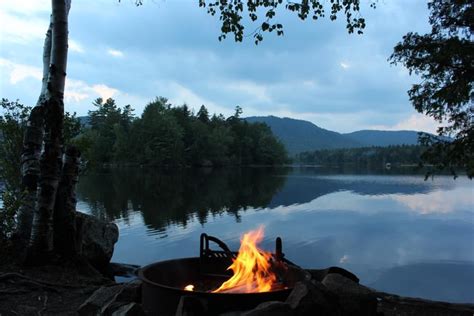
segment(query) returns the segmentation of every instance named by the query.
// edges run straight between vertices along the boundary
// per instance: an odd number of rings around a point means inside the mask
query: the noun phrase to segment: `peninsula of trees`
[[[287,163],[288,159],[284,145],[273,135],[270,128],[265,123],[249,123],[239,117],[243,110],[237,106],[234,115],[226,118],[222,115],[210,115],[203,104],[197,113],[193,113],[187,105],[173,106],[164,97],[159,97],[147,105],[140,117],[135,117],[131,105],[120,108],[112,98],[106,100],[98,99],[94,101],[95,110],[90,111],[82,130],[72,141],[81,151],[83,159],[92,165],[113,164],[128,164],[152,166],[214,166],[237,165],[275,165]]]

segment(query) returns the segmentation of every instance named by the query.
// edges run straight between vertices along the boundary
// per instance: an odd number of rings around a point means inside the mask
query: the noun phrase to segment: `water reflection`
[[[308,203],[320,197],[334,192],[345,191],[349,191],[359,195],[370,195],[372,196],[394,194],[405,194],[428,193],[442,186],[437,183],[427,182],[423,181],[419,176],[405,177],[400,177],[377,175],[365,176],[343,175],[320,175],[302,174],[299,172],[295,172],[288,178],[284,187],[272,200],[268,207],[274,207],[280,205],[288,205]],[[449,189],[452,184],[446,182],[442,184],[443,189]]]
[[[463,262],[443,262],[439,263],[430,263],[414,264],[399,266],[389,269],[382,274],[371,286],[380,290],[395,293],[402,293],[406,296],[417,297],[428,297],[434,300],[448,300],[454,302],[474,302],[474,293],[473,289],[474,279],[474,265]]]
[[[406,195],[394,196],[393,198],[404,205],[411,210],[422,214],[439,213],[451,213],[460,211],[460,209],[473,207],[473,195],[474,193],[472,187],[460,187],[456,190],[458,194],[452,194],[452,192],[439,190],[431,193],[432,194],[422,194]]]
[[[145,224],[151,229],[160,231],[172,224],[178,224],[186,227],[189,219],[195,216],[201,224],[206,223],[208,216],[216,216],[224,213],[233,216],[237,222],[240,221],[240,213],[248,208],[263,208],[270,204],[273,197],[285,184],[287,169],[274,170],[270,169],[188,170],[167,173],[145,170],[124,169],[108,172],[89,174],[80,178],[78,186],[78,199],[87,203],[91,213],[98,217],[112,220],[121,218],[127,221],[131,210],[141,212]]]
[[[245,169],[202,171],[186,170],[180,173],[159,173],[140,170],[123,170],[83,176],[78,186],[79,209],[96,215],[114,220],[119,226],[121,235],[114,254],[114,261],[145,264],[160,260],[197,255],[199,235],[203,232],[218,236],[227,242],[232,249],[237,249],[241,233],[255,228],[261,224],[266,225],[266,237],[262,247],[273,250],[275,236],[282,236],[284,243],[284,251],[289,259],[305,267],[322,268],[334,265],[342,266],[356,273],[363,283],[379,289],[400,294],[458,302],[474,302],[474,184],[463,177],[453,182],[451,177],[437,177],[432,181],[424,181],[422,175],[406,175],[383,171],[377,174],[345,172],[317,169]]]
[[[238,223],[242,212],[249,208],[273,208],[279,206],[301,205],[335,192],[347,191],[362,195],[400,195],[399,201],[414,205],[418,199],[405,198],[409,195],[425,194],[441,188],[446,190],[453,186],[452,182],[437,182],[423,181],[420,176],[349,175],[327,175],[325,169],[294,169],[288,177],[289,169],[237,168],[235,169],[221,170],[203,169],[199,170],[189,169],[179,172],[161,172],[139,169],[122,169],[92,173],[81,177],[78,187],[78,199],[85,202],[93,215],[111,220],[121,218],[127,221],[130,211],[140,211],[146,224],[150,229],[161,230],[172,224],[179,224],[186,228],[188,220],[195,215],[201,224],[206,223],[207,217],[225,213],[233,216]]]

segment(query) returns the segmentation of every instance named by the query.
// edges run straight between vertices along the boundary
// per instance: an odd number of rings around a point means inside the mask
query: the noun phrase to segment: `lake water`
[[[83,175],[78,185],[78,210],[115,221],[121,230],[112,261],[143,265],[171,258],[199,256],[199,235],[204,232],[224,240],[232,249],[237,250],[241,233],[265,225],[264,249],[273,250],[275,237],[280,236],[283,240],[283,250],[288,259],[306,268],[325,268],[331,266],[339,266],[354,272],[364,284],[380,290],[403,295],[455,302],[474,302],[474,183],[463,176],[454,181],[451,176],[439,176],[424,182],[423,175],[406,175],[392,170],[379,173],[330,170],[315,168],[276,169],[255,168],[251,169],[209,170],[159,173],[147,170],[116,170]]]

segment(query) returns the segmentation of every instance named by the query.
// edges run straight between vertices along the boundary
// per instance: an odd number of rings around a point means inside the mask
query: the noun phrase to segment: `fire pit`
[[[262,302],[269,301],[283,301],[287,298],[296,282],[310,277],[304,271],[286,259],[282,251],[282,242],[280,238],[276,239],[275,253],[266,253],[257,248],[258,252],[253,252],[262,263],[251,263],[250,270],[237,266],[241,260],[247,260],[251,254],[243,251],[247,234],[242,238],[242,244],[239,252],[232,252],[225,243],[215,237],[202,234],[200,240],[200,257],[186,258],[163,261],[146,266],[139,270],[139,277],[143,281],[142,304],[146,313],[150,315],[175,315],[180,299],[184,296],[189,296],[202,302],[206,309],[206,314],[213,315],[228,311],[252,309]],[[253,273],[251,280],[244,281],[235,279],[250,271]],[[218,245],[222,250],[211,250],[209,246],[210,240]],[[263,229],[260,235],[252,237],[263,238]]]

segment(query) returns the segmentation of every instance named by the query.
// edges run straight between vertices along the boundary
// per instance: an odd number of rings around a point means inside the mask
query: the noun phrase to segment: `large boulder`
[[[243,312],[242,316],[293,316],[294,314],[289,304],[287,303],[276,301],[270,301],[259,304],[255,309],[244,313]]]
[[[93,266],[102,273],[107,273],[108,266],[113,254],[114,246],[118,239],[119,235],[119,231],[116,224],[101,220],[93,216],[78,212],[77,211],[76,220],[76,224],[77,238],[79,253]]]
[[[122,287],[121,285],[116,285],[112,286],[103,286],[98,289],[81,305],[77,311],[78,316],[99,315],[103,315],[107,309],[116,301],[116,297],[121,293]]]
[[[349,271],[345,269],[338,267],[333,266],[325,269],[307,269],[307,270],[310,274],[312,278],[312,279],[316,280],[320,282],[329,274],[339,274],[357,283],[359,283],[359,279],[356,275]]]
[[[317,281],[313,280],[311,281],[303,281],[296,283],[292,291],[286,301],[286,303],[290,305],[294,315],[301,316],[323,315],[330,316],[339,316],[341,313],[338,304],[338,298],[323,285]]]
[[[322,283],[327,289],[337,296],[344,315],[362,315],[373,316],[377,315],[377,300],[376,293],[372,290],[364,286],[359,284],[353,280],[346,277],[341,274],[336,273],[326,274],[322,282]]]

